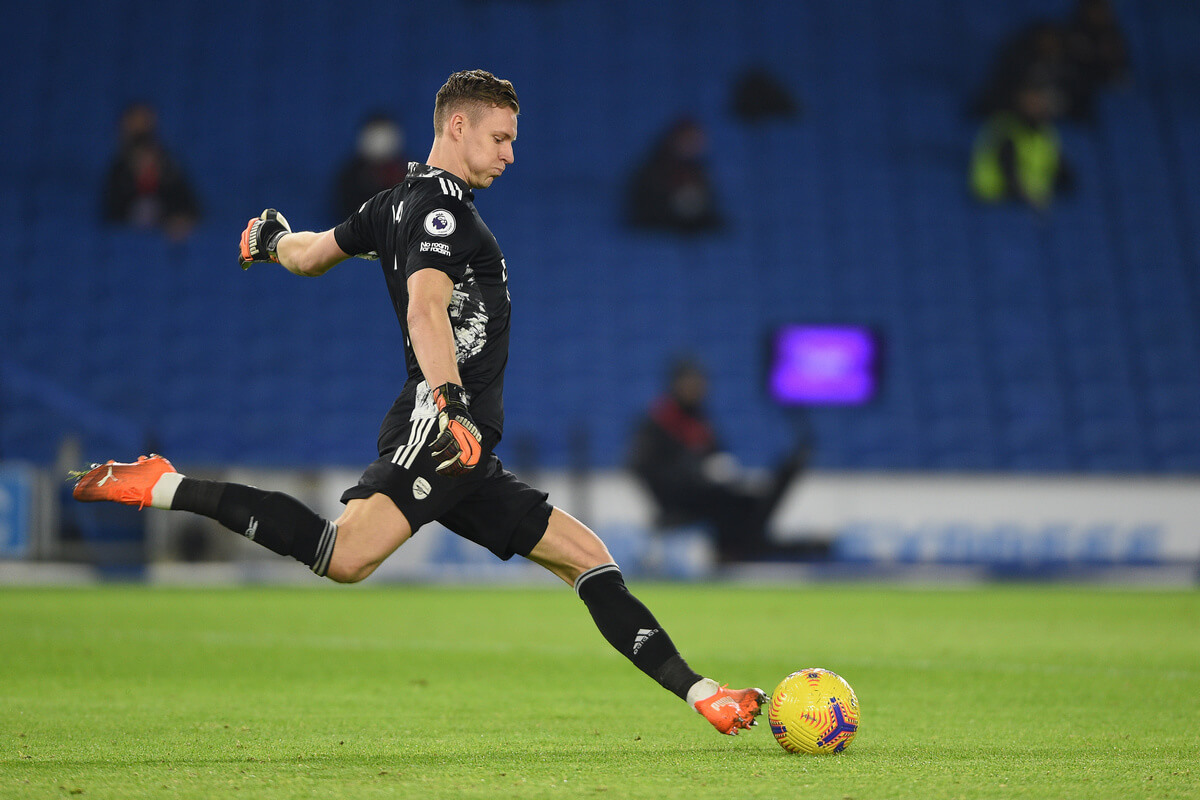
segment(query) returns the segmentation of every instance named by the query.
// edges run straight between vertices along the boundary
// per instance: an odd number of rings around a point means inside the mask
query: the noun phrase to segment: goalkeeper
[[[547,495],[508,473],[494,453],[503,429],[502,393],[509,338],[508,273],[502,252],[474,206],[474,190],[486,188],[513,163],[519,105],[512,84],[479,69],[453,74],[435,96],[434,137],[427,163],[410,163],[405,181],[373,197],[341,224],[324,232],[292,232],[286,219],[272,208],[250,220],[242,236],[239,259],[243,268],[262,262],[277,262],[296,275],[318,276],[355,254],[378,258],[404,337],[408,380],[381,426],[377,459],[341,498],[347,507],[337,520],[326,520],[290,496],[245,485],[185,478],[163,457],[151,454],[129,464],[110,461],[79,475],[73,496],[83,502],[106,501],[199,513],[337,582],[361,582],[423,525],[434,520],[506,560],[517,554],[539,564],[575,588],[604,637],[636,666],[698,710],[723,734],[752,726],[765,698],[759,689],[730,690],[690,669],[650,611],[628,591],[618,568],[602,541],[586,526],[547,502]]]

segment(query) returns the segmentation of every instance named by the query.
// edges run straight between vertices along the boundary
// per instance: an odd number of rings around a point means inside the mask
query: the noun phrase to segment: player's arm
[[[426,381],[430,387],[437,387],[447,383],[461,384],[461,380],[457,366],[454,336],[448,313],[453,291],[453,282],[447,274],[437,269],[427,268],[414,272],[407,280],[409,299],[407,314],[408,331],[413,350]]]
[[[351,257],[338,246],[332,229],[318,233],[305,231],[286,234],[279,240],[276,252],[279,263],[294,274],[308,276],[320,276],[339,263]]]
[[[448,310],[453,294],[453,280],[439,269],[426,268],[415,271],[408,279],[409,302],[407,312],[408,333],[413,350],[426,382],[432,389],[439,412],[439,435],[431,445],[438,472],[447,475],[460,475],[472,469],[478,462],[482,451],[481,434],[470,415],[467,398],[458,371],[454,336]]]
[[[286,218],[274,209],[266,209],[260,216],[249,220],[241,238],[239,257],[239,264],[246,270],[252,263],[273,261],[281,264],[290,271],[299,275],[313,276],[322,275],[334,266],[350,257],[337,243],[333,229],[322,232],[292,232]]]

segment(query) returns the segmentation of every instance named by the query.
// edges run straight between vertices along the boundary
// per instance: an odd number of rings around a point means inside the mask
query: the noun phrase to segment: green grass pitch
[[[1200,594],[1025,586],[929,591],[838,585],[754,588],[719,585],[635,585],[696,669],[720,679],[767,689],[797,667],[822,666],[843,674],[858,693],[863,717],[858,737],[843,755],[819,757],[787,755],[764,724],[735,738],[718,736],[705,721],[610,650],[569,588],[469,589],[417,587],[195,590],[130,587],[0,590],[0,797],[171,798],[775,798],[1193,798],[1200,796]]]

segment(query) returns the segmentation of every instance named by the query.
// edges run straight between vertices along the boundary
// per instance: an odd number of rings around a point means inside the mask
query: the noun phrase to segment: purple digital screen
[[[852,405],[865,403],[873,398],[878,388],[879,363],[878,340],[872,330],[859,326],[837,325],[789,325],[775,332],[768,378],[769,394],[779,403],[797,405]]]

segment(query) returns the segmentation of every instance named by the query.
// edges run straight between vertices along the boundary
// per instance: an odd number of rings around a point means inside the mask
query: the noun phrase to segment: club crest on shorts
[[[423,477],[417,477],[413,483],[412,491],[415,499],[422,500],[428,497],[431,491],[431,484]]]
[[[451,213],[444,209],[436,209],[428,213],[424,220],[424,228],[429,235],[442,237],[451,235],[456,230],[456,222],[455,218]]]

